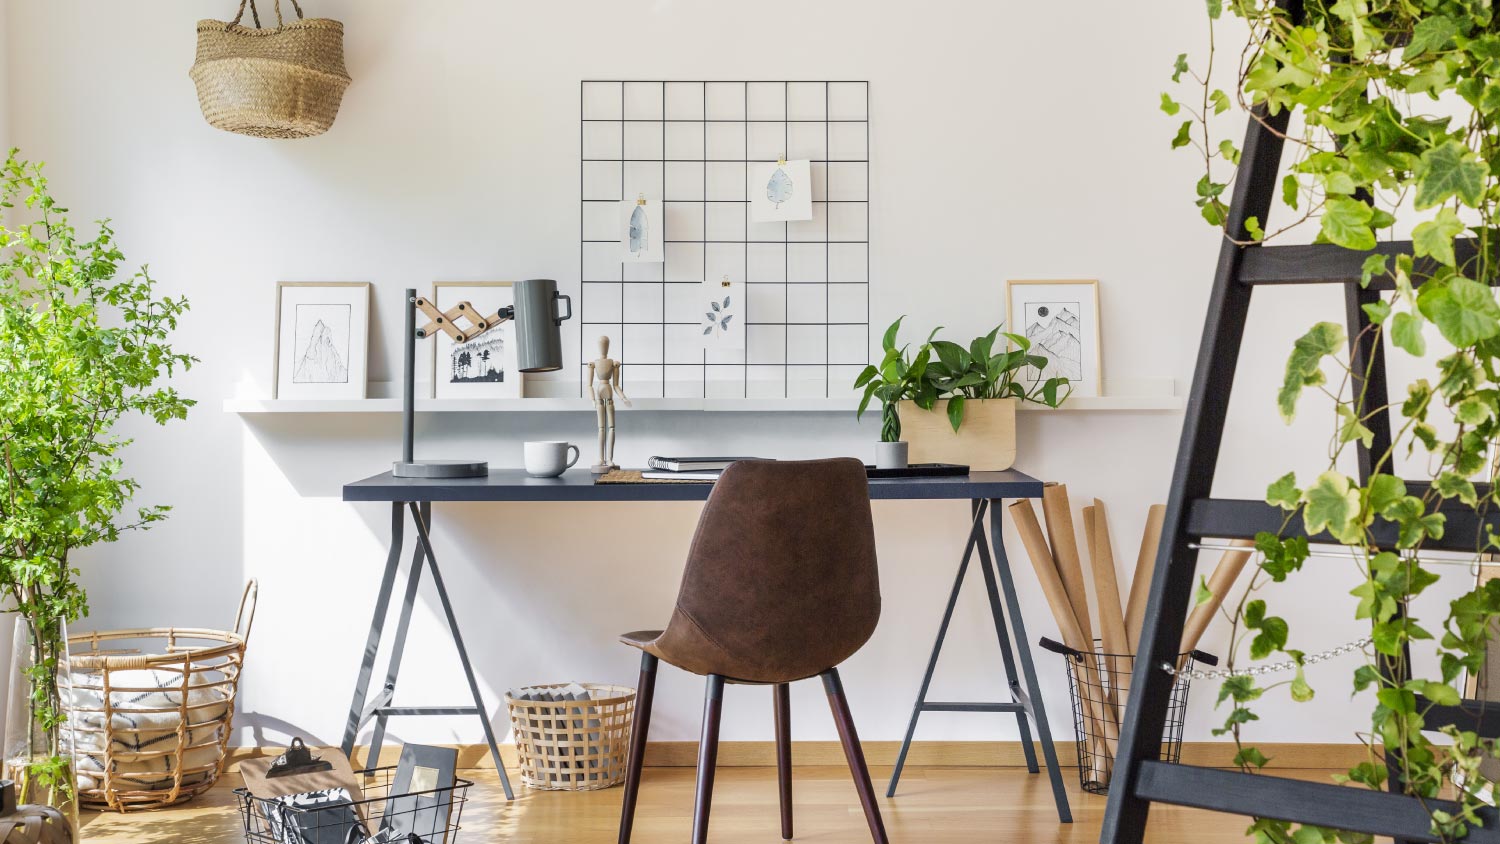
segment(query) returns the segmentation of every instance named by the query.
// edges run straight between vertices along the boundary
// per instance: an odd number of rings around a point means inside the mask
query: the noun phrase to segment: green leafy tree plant
[[[59,739],[64,719],[57,672],[65,650],[64,627],[87,613],[86,597],[70,558],[77,549],[115,540],[126,531],[145,528],[166,517],[167,506],[128,507],[139,491],[138,482],[124,474],[121,453],[131,441],[115,431],[125,417],[142,415],[162,424],[184,417],[192,403],[161,382],[190,367],[195,359],[172,350],[166,339],[187,307],[186,299],[159,296],[145,267],[128,277],[118,274],[123,257],[106,220],[92,239],[81,239],[50,192],[40,164],[27,163],[12,149],[0,174],[0,443],[0,586],[9,606],[25,623],[32,652],[28,674],[32,715],[31,745],[21,760],[6,758],[7,774],[21,779],[21,802],[66,803],[72,794],[71,767]]]
[[[1242,245],[1257,244],[1304,222],[1317,227],[1317,241],[1367,252],[1400,213],[1414,216],[1413,255],[1368,255],[1361,284],[1378,277],[1393,281],[1394,295],[1366,305],[1372,337],[1418,358],[1428,354],[1423,330],[1430,325],[1447,342],[1430,378],[1414,380],[1398,403],[1373,407],[1366,399],[1369,371],[1352,371],[1344,327],[1319,322],[1295,343],[1276,401],[1289,422],[1308,391],[1324,396],[1334,405],[1327,467],[1309,479],[1288,473],[1270,485],[1266,498],[1311,535],[1326,531],[1350,550],[1357,618],[1368,624],[1369,644],[1352,678],[1355,691],[1372,691],[1375,704],[1359,736],[1369,749],[1366,759],[1341,778],[1376,790],[1384,786],[1387,761],[1394,761],[1408,793],[1425,799],[1457,792],[1459,810],[1430,812],[1434,837],[1453,842],[1482,822],[1475,810],[1486,803],[1479,763],[1496,755],[1495,741],[1445,726],[1448,744],[1439,745],[1422,731],[1428,706],[1458,703],[1455,682],[1482,667],[1489,630],[1500,613],[1500,581],[1465,591],[1436,624],[1411,617],[1410,602],[1440,579],[1420,558],[1425,544],[1442,538],[1454,509],[1489,513],[1496,493],[1473,479],[1495,476],[1500,414],[1500,308],[1490,288],[1497,282],[1496,215],[1500,192],[1500,32],[1490,0],[1207,0],[1210,40],[1201,68],[1178,55],[1170,75],[1188,94],[1162,94],[1161,109],[1179,119],[1171,146],[1196,151],[1205,165],[1193,200],[1209,224],[1224,227],[1225,197],[1241,154],[1232,140],[1215,137],[1216,118],[1239,106],[1273,130],[1267,117],[1295,108],[1303,119],[1285,138],[1291,161],[1279,189],[1292,223],[1272,232],[1257,218],[1224,235]],[[1218,733],[1234,737],[1237,763],[1246,771],[1260,770],[1268,759],[1242,739],[1256,700],[1281,686],[1298,702],[1315,694],[1302,669],[1306,654],[1290,645],[1289,624],[1255,596],[1260,585],[1292,578],[1309,556],[1308,543],[1284,529],[1257,536],[1258,567],[1247,593],[1229,612],[1236,651],[1247,642],[1251,660],[1285,653],[1295,667],[1290,680],[1267,685],[1243,674],[1224,683],[1218,701],[1230,711]],[[1391,449],[1371,455],[1373,470],[1366,485],[1338,469],[1348,448],[1375,441],[1369,423],[1376,414],[1391,414]],[[1260,842],[1369,841],[1366,836],[1257,818],[1249,831]],[[1239,58],[1232,86],[1217,87],[1215,31],[1226,16],[1250,36],[1233,51]],[[1408,648],[1436,653],[1437,674],[1423,677],[1408,660]],[[1500,539],[1489,532],[1475,540],[1473,558],[1500,550]],[[1376,543],[1372,528],[1398,529],[1395,548]]]

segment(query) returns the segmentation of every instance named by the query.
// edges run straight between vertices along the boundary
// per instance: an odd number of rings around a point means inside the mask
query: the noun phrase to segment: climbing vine
[[[1428,803],[1434,836],[1454,842],[1482,823],[1475,810],[1493,802],[1478,766],[1498,754],[1493,740],[1445,726],[1446,743],[1435,743],[1424,719],[1431,706],[1458,704],[1457,684],[1483,667],[1488,635],[1500,613],[1500,580],[1464,590],[1437,624],[1410,616],[1411,601],[1440,580],[1424,546],[1442,539],[1455,510],[1487,516],[1495,503],[1496,441],[1500,433],[1500,307],[1490,287],[1496,283],[1496,215],[1500,195],[1500,32],[1490,0],[1207,0],[1208,44],[1197,66],[1180,54],[1171,67],[1172,91],[1162,94],[1159,107],[1175,120],[1171,146],[1198,154],[1204,165],[1193,198],[1203,218],[1236,244],[1254,246],[1300,226],[1316,227],[1315,240],[1364,253],[1362,286],[1378,281],[1391,292],[1365,305],[1370,337],[1349,338],[1341,325],[1319,321],[1295,342],[1275,401],[1289,423],[1309,392],[1332,402],[1326,469],[1310,478],[1287,473],[1269,485],[1265,499],[1285,512],[1284,530],[1257,536],[1258,567],[1244,597],[1227,607],[1236,655],[1247,646],[1251,661],[1285,653],[1298,666],[1289,680],[1263,685],[1251,674],[1226,680],[1217,699],[1228,715],[1216,733],[1234,738],[1240,768],[1256,772],[1270,761],[1243,736],[1257,701],[1274,689],[1302,702],[1314,696],[1286,619],[1272,614],[1257,590],[1302,571],[1311,550],[1294,525],[1311,535],[1326,532],[1349,550],[1358,618],[1368,624],[1370,644],[1351,678],[1354,691],[1372,691],[1375,704],[1360,735],[1368,757],[1338,779],[1384,789],[1389,761],[1409,794],[1426,799],[1457,795],[1456,811],[1443,811]],[[1254,216],[1230,231],[1227,200],[1242,151],[1219,127],[1241,128],[1246,113],[1284,139],[1286,167],[1278,186],[1280,226]],[[1352,369],[1351,340],[1381,343],[1425,362],[1431,376],[1414,380],[1388,405],[1373,405],[1366,394],[1369,371]],[[1248,831],[1258,843],[1368,842],[1369,836],[1257,818]],[[1341,471],[1355,443],[1374,444],[1373,419],[1390,414],[1390,449],[1373,454],[1367,483]],[[1466,551],[1473,560],[1500,550],[1500,537],[1488,526]],[[1410,232],[1411,250],[1391,256],[1375,250],[1399,226]],[[1237,37],[1234,68],[1216,67],[1228,32]],[[1439,668],[1433,677],[1414,673],[1429,662]],[[1409,659],[1410,651],[1437,655],[1435,661]],[[1375,541],[1394,530],[1396,543]],[[1273,118],[1293,111],[1289,124]]]

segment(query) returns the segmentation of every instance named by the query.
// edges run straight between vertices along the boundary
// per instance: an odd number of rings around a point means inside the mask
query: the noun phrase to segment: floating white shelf
[[[852,413],[859,402],[854,398],[779,398],[764,399],[724,398],[637,398],[631,408],[621,408],[621,412],[643,411],[748,412],[813,412]],[[306,414],[377,413],[400,413],[401,401],[395,398],[372,398],[363,400],[261,399],[226,399],[222,405],[225,412],[241,414],[301,413]],[[594,412],[591,402],[584,398],[443,399],[418,398],[415,409],[420,413],[483,412]],[[1024,402],[1020,409],[1031,412],[1181,411],[1185,405],[1183,397],[1167,395],[1075,397],[1056,410]]]

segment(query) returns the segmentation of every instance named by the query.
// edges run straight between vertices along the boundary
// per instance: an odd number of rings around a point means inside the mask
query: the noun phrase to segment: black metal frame
[[[923,712],[961,712],[1010,713],[1016,716],[1028,772],[1035,774],[1039,770],[1027,717],[1035,721],[1060,821],[1072,824],[1072,817],[1064,784],[1031,655],[1020,606],[1002,537],[1001,500],[976,499],[971,502],[973,521],[965,549],[937,634],[887,790],[887,797],[894,797],[920,716]],[[977,549],[989,606],[1000,648],[1011,700],[1007,702],[931,702],[927,700],[929,688],[972,557]],[[1021,645],[1013,652],[1000,597],[1002,589],[1017,643]],[[985,517],[988,510],[995,554],[993,562],[985,532]],[[1019,656],[1025,687],[1017,675],[1016,652]]]
[[[430,534],[431,502],[398,502],[391,502],[391,541],[384,574],[346,723],[341,749],[347,757],[352,755],[359,731],[373,719],[376,723],[365,766],[377,769],[389,717],[397,716],[475,715],[481,723],[506,799],[513,800],[514,795],[452,605],[433,552]],[[473,699],[473,705],[405,707],[392,705],[424,562],[429,569]],[[408,512],[416,529],[417,537],[385,680],[380,690],[371,697],[369,687],[387,618],[404,543],[404,529]]]
[[[1174,661],[1195,583],[1196,554],[1191,545],[1201,538],[1253,538],[1258,531],[1280,531],[1284,514],[1264,502],[1212,498],[1212,488],[1252,292],[1260,285],[1333,283],[1344,285],[1352,370],[1371,373],[1365,394],[1371,409],[1388,404],[1383,351],[1364,330],[1370,323],[1361,307],[1395,286],[1392,277],[1376,277],[1367,289],[1359,285],[1362,263],[1369,254],[1412,254],[1411,242],[1388,242],[1366,253],[1327,244],[1241,247],[1227,238],[1222,244],[1182,434],[1127,712],[1100,841],[1106,844],[1142,843],[1151,803],[1159,802],[1388,836],[1399,842],[1432,842],[1430,810],[1454,808],[1452,803],[1404,795],[1398,761],[1389,755],[1387,793],[1157,761],[1174,678],[1160,667]],[[1244,223],[1253,216],[1265,224],[1275,192],[1289,110],[1272,115],[1261,109],[1250,119],[1227,219],[1227,232],[1240,242],[1250,240]],[[1468,700],[1458,707],[1435,707],[1425,712],[1428,730],[1452,723],[1474,728],[1487,710],[1492,718],[1478,732],[1500,737],[1499,706]],[[1497,519],[1457,510],[1449,519],[1444,539],[1428,547],[1473,550],[1485,524]],[[1359,480],[1368,482],[1372,455],[1385,454],[1392,440],[1388,413],[1367,420],[1374,435],[1371,447],[1358,446]],[[1486,809],[1484,828],[1471,830],[1465,842],[1500,842],[1500,815]],[[1388,678],[1402,682],[1407,662],[1381,664]],[[1301,0],[1281,0],[1295,21],[1302,17]],[[1460,256],[1473,256],[1473,244],[1459,242]],[[1383,542],[1383,530],[1394,526],[1376,525],[1376,542]],[[1313,540],[1336,541],[1321,534]]]

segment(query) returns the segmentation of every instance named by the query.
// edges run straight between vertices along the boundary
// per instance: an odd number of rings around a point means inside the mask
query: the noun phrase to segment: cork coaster
[[[642,477],[642,470],[632,470],[616,469],[595,478],[594,483],[599,484],[713,484],[713,480],[681,479],[649,479]]]

